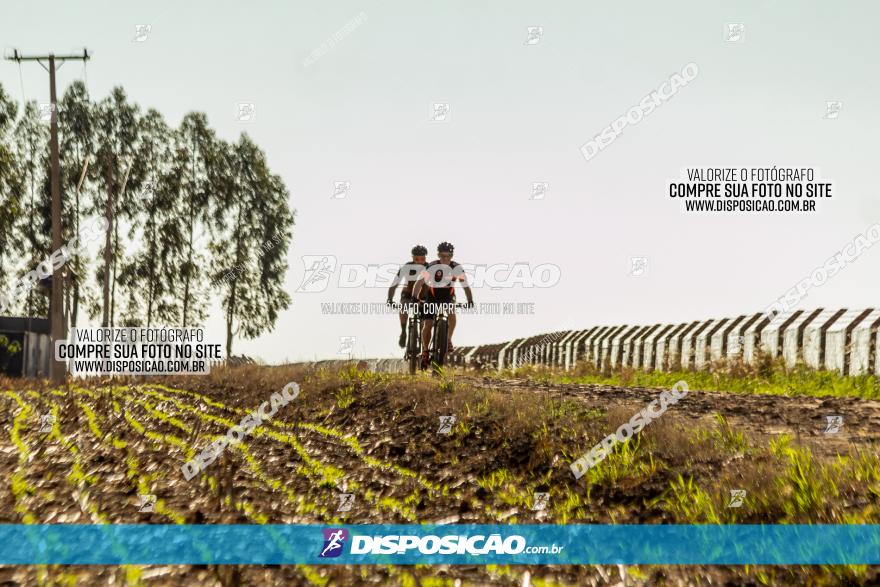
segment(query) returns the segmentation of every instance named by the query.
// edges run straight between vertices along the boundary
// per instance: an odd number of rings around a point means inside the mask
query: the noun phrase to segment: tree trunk
[[[73,298],[73,304],[71,314],[71,327],[75,328],[77,324],[78,311],[79,303],[79,284],[78,280],[74,282],[73,291],[74,291]]]
[[[232,330],[233,326],[235,297],[235,289],[233,289],[232,295],[230,301],[230,307],[227,312],[226,329],[226,355],[227,361],[232,355],[232,350],[233,334]]]
[[[147,318],[147,322],[146,326],[149,328],[151,326],[153,295],[153,286],[151,282],[148,288],[148,301]]]
[[[154,298],[154,277],[155,273],[154,268],[155,261],[151,259],[150,264],[150,270],[148,278],[148,291],[147,293],[148,297],[147,320],[147,327],[150,327],[152,323],[152,318]]]
[[[227,310],[227,336],[226,351],[227,361],[232,355],[232,346],[233,334],[232,330],[237,300],[237,287],[238,275],[235,276],[230,283],[230,293],[229,306]],[[240,204],[238,207],[234,232],[236,234],[235,269],[239,268],[242,262],[241,257],[241,242],[242,236],[240,233],[242,210],[242,206]]]
[[[105,234],[104,261],[103,290],[103,300],[102,327],[109,327],[110,294],[110,281],[111,249],[111,244],[113,232],[112,227],[115,226],[115,220],[113,212],[115,174],[113,171],[112,166],[107,164],[107,172],[110,179],[109,186],[105,208],[105,213],[109,224]]]
[[[114,199],[113,239],[112,264],[113,268],[112,273],[112,288],[110,302],[110,325],[112,328],[115,324],[115,293],[117,277],[117,260],[120,255],[118,248],[119,247],[118,234],[118,224],[115,217],[115,197]],[[121,198],[125,192],[131,169],[133,164],[129,164],[117,193]]]
[[[154,286],[156,261],[155,228],[155,218],[151,220],[150,229],[150,242],[149,246],[150,250],[149,260],[148,289],[147,294],[148,298],[147,319],[147,328],[151,326],[155,287]]]
[[[192,261],[193,257],[193,248],[192,244],[193,236],[193,227],[191,222],[189,226],[188,245],[188,253],[187,270],[185,278],[185,283],[183,299],[183,322],[182,327],[187,328],[187,315],[189,303],[189,296],[191,275],[194,265]]]
[[[103,293],[102,327],[109,327],[110,293],[110,277],[111,249],[112,231],[108,229],[105,237],[104,258]],[[112,216],[109,215],[109,208],[108,211],[108,221],[113,224]]]
[[[111,327],[115,326],[115,293],[117,278],[118,236],[118,224],[114,222],[114,249],[113,262],[112,281],[111,292],[110,315],[110,325]]]
[[[193,201],[195,197],[195,193],[190,193],[188,244],[187,271],[185,278],[185,282],[183,304],[183,327],[186,328],[187,324],[187,316],[189,304],[189,295],[191,275],[194,267],[193,258],[193,249],[192,245],[193,237],[193,224],[195,220],[193,216]],[[195,155],[196,151],[195,144],[194,138],[191,153],[191,159],[192,163],[191,170],[191,177],[193,184],[193,192],[196,191],[196,170]]]

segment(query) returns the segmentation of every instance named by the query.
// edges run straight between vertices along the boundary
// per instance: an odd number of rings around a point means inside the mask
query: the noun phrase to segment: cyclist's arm
[[[421,294],[424,283],[424,278],[420,277],[414,285],[413,292],[413,298],[419,301]]]
[[[473,297],[471,289],[468,285],[464,284],[462,286],[463,288],[469,304],[473,304]]]
[[[403,270],[403,268],[400,268],[397,273],[390,286],[388,290],[387,299],[392,301],[394,296],[395,291],[398,286],[402,281],[401,273]]]
[[[468,284],[466,275],[461,265],[458,265],[453,272],[453,286],[456,281],[460,283],[463,288],[469,304],[473,305],[473,297],[471,289]]]

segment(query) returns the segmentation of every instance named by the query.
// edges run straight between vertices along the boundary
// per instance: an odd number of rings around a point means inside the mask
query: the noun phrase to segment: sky
[[[459,263],[556,265],[560,277],[553,287],[475,288],[476,303],[533,303],[531,314],[461,316],[454,340],[458,345],[489,343],[556,330],[612,324],[677,323],[760,311],[880,218],[876,177],[880,40],[875,33],[880,6],[871,2],[554,2],[261,2],[6,2],[0,20],[0,43],[5,51],[75,53],[87,46],[93,57],[86,67],[68,62],[58,73],[59,96],[73,80],[85,77],[92,97],[99,100],[118,84],[143,108],[155,107],[175,126],[189,110],[203,111],[220,136],[231,141],[246,131],[266,153],[271,168],[285,180],[296,215],[285,286],[294,300],[272,330],[253,340],[237,339],[234,351],[272,363],[340,357],[342,337],[351,337],[354,357],[399,357],[397,316],[324,314],[322,303],[384,303],[387,287],[340,287],[339,267],[405,263],[412,245],[452,241]],[[832,187],[832,198],[817,201],[816,213],[687,213],[666,188],[690,167],[808,167]],[[880,245],[869,250],[799,302],[798,307],[868,308],[878,306]],[[698,76],[591,159],[585,159],[579,148],[690,62],[698,65]],[[48,76],[37,64],[0,63],[0,83],[14,98],[48,100]],[[338,268],[320,292],[297,292],[306,274],[303,257],[329,257]],[[209,335],[224,342],[222,315],[216,304],[206,325]],[[449,105],[445,120],[432,120],[435,103]],[[633,276],[633,258],[646,258],[646,270]],[[531,197],[534,183],[547,184],[544,198]],[[241,121],[241,104],[253,104],[253,117]],[[828,118],[827,102],[840,102],[839,115]],[[336,182],[348,182],[345,197],[334,197]],[[529,42],[529,27],[541,27],[538,42]],[[731,37],[730,25],[741,25],[741,35]]]

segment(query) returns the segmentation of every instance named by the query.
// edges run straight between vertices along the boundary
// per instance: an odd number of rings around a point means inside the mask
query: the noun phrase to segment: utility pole
[[[51,169],[51,193],[52,197],[51,214],[52,251],[58,251],[62,246],[60,164],[59,159],[58,128],[55,72],[56,72],[56,62],[64,62],[70,60],[81,60],[85,62],[91,58],[85,48],[81,55],[43,55],[25,56],[14,50],[13,56],[6,59],[20,63],[24,61],[36,61],[48,71],[50,81],[51,125],[50,151]],[[51,282],[50,315],[50,328],[52,343],[50,347],[50,368],[52,383],[63,384],[66,378],[66,364],[62,361],[55,361],[55,342],[66,339],[66,327],[64,317],[64,277],[60,274],[53,274]],[[44,60],[48,61],[48,66],[42,64]]]

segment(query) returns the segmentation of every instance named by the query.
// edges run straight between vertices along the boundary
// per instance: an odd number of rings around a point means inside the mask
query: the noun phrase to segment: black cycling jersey
[[[403,282],[400,298],[402,302],[409,302],[414,300],[413,295],[414,284],[420,276],[426,265],[423,263],[418,263],[409,261],[400,267],[396,276],[393,282],[393,286]]]
[[[465,274],[463,268],[459,263],[452,261],[447,265],[440,260],[436,260],[431,262],[427,265],[422,273],[422,278],[425,284],[427,292],[424,300],[441,303],[452,302],[456,299],[453,285],[455,281],[466,283]]]

